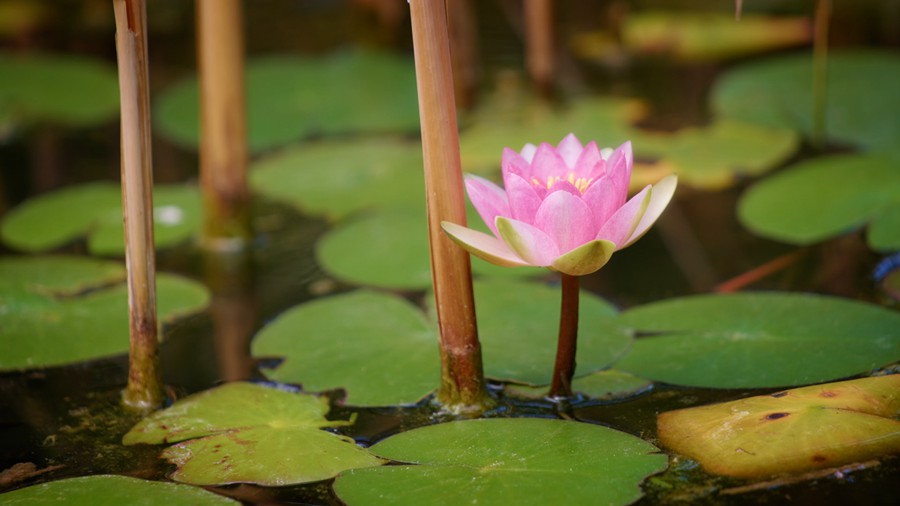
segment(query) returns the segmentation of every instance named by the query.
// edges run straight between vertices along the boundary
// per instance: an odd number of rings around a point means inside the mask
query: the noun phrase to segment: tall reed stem
[[[553,94],[553,79],[555,66],[553,36],[553,0],[525,0],[524,7],[527,59],[527,66],[532,80],[540,93],[547,98]]]
[[[571,383],[575,373],[579,311],[579,277],[565,274],[561,274],[561,303],[560,322],[557,353],[549,395],[553,398],[563,398],[572,396]]]
[[[151,140],[146,30],[146,8],[144,0],[113,0],[116,24],[116,40],[121,109],[121,167],[130,327],[129,381],[123,395],[125,406],[144,411],[160,407],[163,400],[162,385],[158,361],[154,234],[153,229],[152,174]]]
[[[212,249],[240,249],[251,238],[250,197],[247,181],[247,164],[248,154],[246,137],[242,0],[196,0],[200,91],[201,125],[200,183],[204,204],[204,217],[203,244]]]
[[[477,412],[485,409],[488,402],[483,374],[480,345],[478,339],[468,253],[454,243],[443,233],[440,225],[443,220],[465,225],[466,214],[461,170],[453,80],[451,68],[446,6],[443,0],[410,0],[410,7],[423,149],[428,225],[433,282],[440,336],[442,380],[437,399],[448,411]]]
[[[826,134],[827,84],[828,37],[831,14],[831,0],[817,0],[814,23],[813,90],[813,116],[811,138],[812,143],[815,148],[820,149],[824,146]]]

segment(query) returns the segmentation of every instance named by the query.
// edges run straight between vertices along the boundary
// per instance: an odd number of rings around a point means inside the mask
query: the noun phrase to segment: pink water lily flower
[[[571,133],[555,147],[544,142],[538,147],[528,144],[518,153],[506,147],[502,156],[502,172],[505,189],[481,177],[467,175],[465,181],[468,197],[494,235],[490,235],[448,222],[441,223],[445,232],[468,251],[489,262],[503,266],[539,266],[573,276],[590,274],[605,265],[614,252],[628,246],[641,237],[658,218],[673,196],[677,181],[674,175],[665,177],[655,185],[649,185],[628,200],[627,196],[633,163],[631,143],[626,142],[610,153],[609,148],[601,151],[593,141],[585,146]]]

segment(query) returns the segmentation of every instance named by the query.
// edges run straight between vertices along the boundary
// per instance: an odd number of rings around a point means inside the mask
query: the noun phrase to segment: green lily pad
[[[0,53],[0,74],[3,78],[0,82],[0,116],[15,124],[30,124],[40,122],[51,122],[71,126],[86,126],[113,119],[119,107],[118,82],[117,74],[114,67],[102,61],[82,56],[68,55],[37,55],[19,56]]]
[[[122,504],[138,506],[154,506],[160,504],[176,506],[231,506],[240,504],[239,502],[216,494],[200,488],[167,482],[148,481],[124,476],[106,475],[95,475],[48,482],[2,494],[3,505],[11,506],[16,505],[39,506],[64,504],[72,506],[88,506]]]
[[[382,461],[357,445],[352,440],[320,429],[350,424],[348,422],[327,420],[328,399],[248,383],[236,382],[196,394],[178,401],[169,408],[156,412],[135,425],[123,438],[123,445],[176,443],[162,452],[162,457],[178,466],[171,479],[197,485],[214,485],[234,483],[254,483],[267,486],[277,486],[318,481],[330,478],[347,469],[380,465]]]
[[[360,406],[385,406],[416,403],[438,386],[440,377],[437,331],[420,310],[399,297],[364,290],[360,290],[299,305],[281,315],[258,333],[252,343],[252,354],[257,357],[275,356],[284,358],[284,363],[266,374],[277,381],[302,384],[307,391],[321,391],[342,388],[346,391],[346,404]]]
[[[125,270],[120,263],[68,257],[1,257],[0,262],[0,325],[3,329],[4,350],[0,357],[0,370],[13,370],[61,365],[126,353],[129,347],[129,326]],[[204,308],[208,302],[209,294],[200,284],[169,274],[160,274],[157,279],[158,321],[165,323]]]
[[[771,238],[796,244],[810,244],[850,231],[871,222],[869,244],[875,249],[889,251],[900,245],[900,166],[887,159],[872,155],[842,155],[814,159],[796,164],[788,169],[753,186],[742,198],[739,204],[738,213],[740,221],[755,233]]]
[[[597,401],[608,401],[625,399],[648,391],[653,386],[651,381],[618,370],[613,369],[594,372],[584,376],[574,378],[572,385],[573,392],[587,398],[586,402]],[[508,395],[528,399],[540,399],[546,397],[548,392],[548,385],[534,386],[515,384],[507,384],[503,391]]]
[[[842,466],[900,452],[900,421],[894,419],[900,409],[900,375],[887,375],[801,388],[719,404],[662,413],[658,421],[660,439],[663,445],[696,460],[709,472],[741,478],[755,478],[784,473],[798,473],[816,469]]]
[[[253,165],[250,175],[254,189],[263,195],[295,205],[300,211],[314,215],[324,215],[331,219],[339,219],[359,210],[378,206],[408,204],[424,206],[424,186],[421,146],[417,143],[407,142],[396,139],[375,139],[367,138],[351,142],[343,141],[324,141],[299,145],[276,153],[260,160]]]
[[[496,379],[536,385],[548,384],[551,378],[557,344],[560,304],[560,292],[558,288],[527,282],[494,279],[476,282],[474,286],[479,334],[486,376]],[[625,353],[632,341],[626,330],[617,325],[616,309],[598,297],[587,292],[582,292],[580,298],[577,374],[582,375],[605,368]]]
[[[121,191],[119,185],[108,182],[96,182],[66,188],[31,199],[7,214],[0,225],[0,235],[6,244],[24,251],[35,252],[52,250],[87,234],[89,250],[94,254],[107,255],[122,255],[124,251],[124,235],[122,223]],[[176,185],[159,185],[154,188],[154,230],[156,247],[161,248],[175,245],[199,233],[201,209],[200,195],[195,187]]]
[[[642,179],[642,184],[652,184],[668,173],[676,173],[680,181],[696,187],[711,190],[723,189],[748,176],[757,176],[775,168],[795,152],[799,143],[798,135],[792,131],[781,128],[767,127],[734,121],[725,120],[716,122],[709,126],[685,129],[672,134],[658,135],[653,146],[662,154],[657,164],[666,167],[667,171],[653,171],[647,175],[653,178],[649,180],[638,171],[635,176]]]
[[[873,50],[845,50],[830,52],[828,56],[826,127],[828,138],[853,144],[868,150],[898,151],[897,140],[900,136],[900,124],[897,120],[895,112],[900,109],[900,96],[888,88],[874,85],[877,83],[900,82],[900,57],[895,53]],[[775,127],[785,127],[810,135],[813,128],[812,114],[813,104],[812,94],[813,84],[812,55],[807,52],[751,63],[731,70],[715,84],[712,94],[713,109],[719,116]]]
[[[630,351],[615,367],[648,379],[682,385],[715,388],[755,388],[795,386],[843,378],[866,372],[900,359],[900,314],[873,305],[830,297],[796,294],[750,293],[744,294],[694,296],[645,305],[622,313],[619,323],[647,336],[637,339]]]
[[[563,497],[566,504],[597,504],[620,505],[630,504],[642,496],[640,485],[643,479],[666,468],[668,459],[650,444],[633,436],[602,426],[548,419],[489,419],[452,422],[415,429],[386,439],[371,447],[372,452],[385,458],[417,465],[401,465],[348,471],[338,476],[334,488],[339,498],[350,506],[377,503],[401,505],[477,504],[481,505],[536,504],[557,504]]]
[[[315,134],[329,134],[353,132],[379,133],[390,132],[413,132],[419,127],[414,67],[411,59],[388,54],[356,50],[339,52],[325,58],[304,58],[292,56],[270,56],[248,61],[246,69],[247,124],[249,148],[255,153],[287,144]],[[163,135],[185,146],[197,148],[199,136],[197,79],[192,77],[168,89],[158,100],[154,113],[157,128]]]

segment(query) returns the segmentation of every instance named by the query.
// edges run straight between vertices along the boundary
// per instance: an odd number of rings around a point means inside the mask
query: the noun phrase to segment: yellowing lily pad
[[[210,485],[242,482],[273,486],[319,481],[330,478],[343,470],[380,465],[382,461],[355,444],[352,440],[320,429],[344,425],[350,422],[328,421],[325,417],[328,411],[327,399],[238,381],[179,400],[167,409],[155,413],[138,423],[122,438],[125,445],[142,443],[155,444],[177,442],[162,453],[162,457],[178,467],[171,477],[177,481],[199,485]]]
[[[519,419],[473,420],[440,424],[407,431],[372,445],[371,450],[382,457],[411,464],[352,470],[339,475],[334,486],[339,498],[350,506],[370,504],[414,505],[419,506],[453,504],[506,505],[542,505],[559,503],[623,505],[632,503],[642,496],[640,485],[643,478],[666,469],[668,459],[649,443],[630,435],[602,426],[549,419]]]
[[[67,188],[41,195],[27,201],[6,215],[0,225],[0,235],[5,242],[14,248],[31,252],[47,251],[62,246],[87,234],[89,250],[94,254],[107,255],[120,255],[124,253],[121,194],[119,185],[107,182],[96,182]],[[159,185],[154,190],[154,231],[157,248],[175,245],[198,233],[200,225],[201,206],[199,193],[196,188],[178,185]]]
[[[717,388],[753,388],[795,386],[839,379],[867,372],[900,359],[900,314],[874,305],[831,297],[797,294],[748,293],[728,295],[707,295],[672,299],[634,308],[623,313],[619,324],[633,329],[638,336],[629,352],[614,367],[653,380],[682,385]]]
[[[739,204],[738,213],[740,221],[754,232],[767,237],[796,244],[809,244],[852,231],[870,222],[868,242],[873,249],[887,251],[900,249],[900,165],[891,159],[874,155],[843,155],[818,158],[799,163],[753,186],[742,198]]]
[[[9,506],[21,505],[26,506],[47,506],[63,504],[70,506],[87,506],[125,504],[136,506],[155,506],[161,504],[176,506],[236,506],[240,503],[229,498],[218,495],[201,488],[167,482],[148,481],[124,476],[106,475],[94,475],[54,481],[20,489],[2,494],[2,504]]]
[[[419,127],[413,59],[385,53],[357,50],[339,52],[324,58],[307,58],[283,55],[249,60],[246,66],[247,124],[249,148],[256,154],[315,134],[413,132]],[[154,112],[156,126],[163,135],[186,146],[195,148],[199,143],[197,78],[192,77],[168,89],[159,99]]]
[[[265,374],[277,381],[302,384],[307,391],[321,391],[341,388],[346,391],[346,404],[358,406],[385,406],[416,403],[438,387],[440,376],[440,367],[437,331],[420,310],[399,297],[365,290],[361,290],[304,303],[282,314],[258,333],[252,343],[252,354],[257,357],[284,357],[283,363]]]
[[[887,375],[806,387],[719,404],[661,413],[658,420],[660,440],[664,446],[698,461],[708,472],[742,478],[755,478],[784,473],[794,473],[854,463],[900,452],[900,421],[895,419],[900,409],[900,375]]]
[[[0,326],[3,330],[4,347],[0,357],[0,370],[12,370],[61,365],[127,353],[129,345],[128,301],[124,267],[119,263],[72,257],[1,257],[0,265]],[[201,285],[174,275],[160,274],[157,280],[158,317],[161,324],[203,309],[208,302],[209,294]]]

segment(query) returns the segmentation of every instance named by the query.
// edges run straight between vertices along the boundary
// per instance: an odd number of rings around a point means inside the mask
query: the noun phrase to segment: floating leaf
[[[124,236],[122,221],[121,191],[118,185],[107,182],[96,182],[62,189],[32,198],[6,215],[0,225],[0,234],[6,243],[18,249],[31,252],[48,250],[62,246],[87,234],[89,248],[92,253],[106,255],[120,255],[124,253]],[[157,247],[173,246],[199,232],[201,207],[199,194],[195,187],[158,185],[154,190],[154,234]]]
[[[806,387],[724,403],[663,413],[659,417],[659,434],[662,444],[701,463],[711,473],[744,478],[762,477],[783,473],[796,473],[820,468],[835,467],[900,452],[900,421],[893,419],[900,410],[900,375],[888,375]]]
[[[199,485],[212,485],[234,483],[253,483],[269,486],[277,486],[318,481],[330,478],[347,469],[381,465],[381,460],[354,444],[352,440],[320,429],[349,423],[325,419],[328,409],[327,399],[248,383],[236,382],[199,393],[178,401],[173,405],[146,418],[133,427],[123,438],[123,445],[143,443],[154,444],[177,442],[163,452],[162,457],[178,467],[171,477],[177,481]]]
[[[397,139],[363,139],[349,143],[344,141],[326,141],[304,144],[278,152],[255,163],[250,174],[254,188],[266,196],[293,204],[303,212],[316,215],[322,214],[332,219],[338,219],[359,210],[378,206],[408,204],[424,206],[424,185],[421,147],[418,143],[404,142]]]
[[[615,367],[657,381],[690,386],[720,388],[753,388],[793,386],[838,379],[866,372],[900,359],[900,314],[872,305],[830,297],[794,294],[756,293],[686,297],[642,306],[624,312],[619,323],[647,336],[636,340],[630,352]]]
[[[112,119],[119,107],[117,73],[112,66],[102,61],[81,56],[67,55],[38,55],[18,56],[0,53],[0,74],[3,78],[0,82],[0,117],[9,119],[16,123],[54,122],[70,126],[88,125]]]
[[[435,389],[440,379],[437,331],[421,311],[399,297],[361,290],[355,292],[333,296],[300,305],[286,312],[262,329],[252,342],[253,355],[257,357],[271,356],[284,357],[284,362],[266,375],[279,381],[302,384],[307,391],[321,391],[340,388],[347,390],[346,404],[361,406],[384,406],[415,403]]]
[[[587,398],[587,402],[596,401],[607,401],[624,399],[648,391],[652,386],[652,382],[615,369],[599,371],[583,376],[574,378],[571,390]],[[530,399],[538,399],[546,397],[549,389],[549,385],[533,386],[514,384],[507,384],[503,391],[508,395]]]
[[[546,285],[495,279],[474,283],[479,336],[481,341],[486,375],[492,378],[538,385],[547,384],[551,380],[558,333],[560,302],[560,289]],[[587,292],[582,292],[580,299],[578,374],[583,375],[606,367],[622,355],[632,342],[628,333],[617,325],[616,310],[600,298]]]
[[[329,134],[349,132],[409,132],[417,130],[418,120],[413,60],[388,54],[362,51],[343,51],[324,58],[303,58],[291,56],[270,56],[249,61],[246,67],[247,123],[249,148],[256,153],[286,144],[315,134]],[[159,131],[171,139],[187,146],[198,146],[198,94],[196,78],[190,78],[169,89],[159,98],[154,116]]]
[[[241,503],[200,488],[167,482],[148,481],[124,476],[104,475],[95,475],[48,482],[2,494],[2,504],[10,506],[16,505],[39,506],[65,504],[69,506],[87,506],[125,504],[136,506],[154,506],[160,504],[175,506],[233,506]]]
[[[900,96],[875,83],[900,82],[900,55],[886,51],[866,50],[830,51],[828,59],[827,101],[825,125],[829,137],[839,141],[855,144],[868,150],[898,151],[897,140],[900,136],[900,125],[895,112],[900,109]],[[713,109],[719,116],[775,127],[785,127],[810,135],[813,130],[813,85],[812,55],[807,52],[747,64],[731,70],[715,84],[712,94]]]
[[[741,222],[757,234],[796,244],[810,244],[850,231],[871,222],[869,242],[874,249],[890,250],[900,246],[900,180],[900,167],[886,159],[871,155],[843,155],[819,158],[800,163],[753,186],[740,200],[738,212]]]
[[[0,370],[53,366],[127,353],[129,345],[129,330],[127,296],[124,267],[119,263],[67,257],[1,257],[0,263],[0,326],[3,330],[4,350],[0,357]],[[201,285],[173,275],[160,274],[157,279],[158,316],[162,323],[201,309],[208,303],[208,293]]]
[[[669,173],[677,173],[679,180],[696,187],[713,190],[729,187],[743,177],[759,175],[775,168],[796,151],[799,139],[793,131],[783,129],[725,120],[716,122],[709,126],[683,129],[673,134],[657,134],[652,147],[662,155],[655,164],[666,169],[643,173],[640,169],[635,171],[634,177],[639,181],[638,185],[653,184]]]
[[[384,440],[371,447],[372,452],[385,458],[413,464],[354,470],[340,474],[333,486],[339,498],[350,506],[377,503],[400,505],[476,504],[483,505],[534,504],[556,504],[563,498],[568,504],[630,504],[641,497],[640,483],[646,476],[665,470],[668,459],[653,446],[633,436],[603,426],[547,419],[520,419],[473,420],[440,424],[408,431]]]

